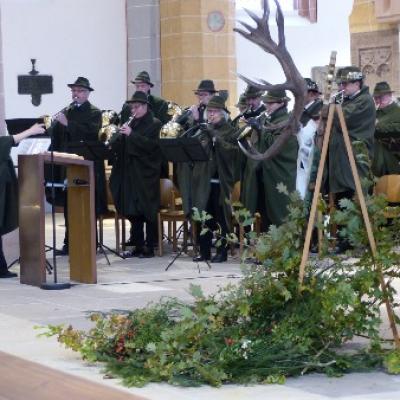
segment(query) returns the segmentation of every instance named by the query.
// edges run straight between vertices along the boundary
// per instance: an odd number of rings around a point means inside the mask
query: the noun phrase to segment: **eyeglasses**
[[[71,92],[76,93],[80,93],[89,92],[89,90],[88,89],[80,88],[73,88],[72,87]]]

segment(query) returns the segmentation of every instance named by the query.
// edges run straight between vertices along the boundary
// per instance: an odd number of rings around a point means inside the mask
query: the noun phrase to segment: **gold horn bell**
[[[110,139],[114,133],[118,132],[118,125],[119,117],[117,113],[113,110],[103,110],[102,113],[102,126],[99,132],[98,139],[102,142],[107,143]]]
[[[177,122],[176,123],[177,118],[181,115],[183,111],[181,107],[176,103],[172,102],[168,102],[168,114],[172,116],[171,120],[162,126],[160,133],[160,138],[176,138],[180,135],[184,128]]]

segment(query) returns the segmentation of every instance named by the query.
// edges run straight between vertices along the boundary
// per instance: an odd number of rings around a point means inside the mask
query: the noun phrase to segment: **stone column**
[[[400,90],[399,67],[399,33],[400,11],[399,2],[396,0],[354,0],[353,9],[349,19],[351,38],[351,52],[352,64],[360,67],[366,76],[366,83],[372,90],[376,83],[380,81],[388,81],[392,88],[399,94]]]
[[[127,0],[127,53],[128,57],[127,64],[127,83],[128,81],[127,94],[129,98],[134,91],[134,86],[130,83],[140,71],[146,70],[150,75],[152,83],[156,86],[151,90],[155,94],[161,94],[161,71],[160,48],[160,25],[159,0]]]
[[[213,79],[217,89],[225,89],[229,91],[228,105],[232,106],[237,100],[237,90],[235,38],[234,34],[235,0],[160,0],[161,42],[162,77],[162,94],[164,98],[174,101],[182,105],[190,105],[195,101],[193,91],[202,79]]]

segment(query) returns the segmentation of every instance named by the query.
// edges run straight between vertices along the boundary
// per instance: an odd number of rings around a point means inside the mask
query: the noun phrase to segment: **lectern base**
[[[40,287],[41,289],[46,290],[61,290],[68,289],[72,286],[71,285],[70,283],[43,283]]]

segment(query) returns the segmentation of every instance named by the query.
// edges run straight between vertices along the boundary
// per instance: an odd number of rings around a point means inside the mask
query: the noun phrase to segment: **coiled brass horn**
[[[113,110],[103,110],[102,113],[102,126],[100,130],[99,129],[98,139],[102,142],[107,143],[110,139],[114,133],[118,132],[119,128],[118,125],[119,119],[119,115]]]
[[[162,126],[160,133],[160,138],[176,138],[180,135],[183,130],[182,125],[175,121],[180,117],[183,111],[181,107],[177,103],[169,102],[168,105],[168,114],[172,116],[171,120]]]

